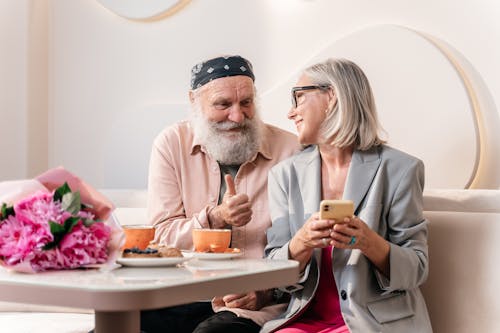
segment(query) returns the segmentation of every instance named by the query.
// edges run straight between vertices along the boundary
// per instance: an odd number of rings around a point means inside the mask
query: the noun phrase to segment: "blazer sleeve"
[[[271,226],[267,231],[267,245],[265,249],[265,256],[270,258],[283,259],[289,259],[288,244],[292,237],[289,222],[289,214],[288,189],[286,185],[285,174],[275,167],[270,170],[268,177],[268,188],[269,208],[272,222]]]
[[[388,292],[416,288],[426,281],[428,274],[428,249],[427,240],[428,232],[427,221],[423,215],[424,164],[419,160],[411,164],[403,174],[392,198],[388,216],[388,240],[390,244],[389,260],[390,264],[390,278],[385,277],[376,269],[376,276],[381,288]]]
[[[270,170],[268,177],[268,186],[269,206],[272,224],[267,231],[267,245],[265,249],[265,256],[272,259],[277,259],[290,260],[291,258],[288,249],[292,234],[290,226],[290,201],[289,195],[290,191],[287,172],[278,166]],[[306,281],[310,270],[311,262],[309,262],[301,274],[298,283],[302,283]],[[288,292],[303,288],[297,284],[292,286],[288,286],[283,289]]]

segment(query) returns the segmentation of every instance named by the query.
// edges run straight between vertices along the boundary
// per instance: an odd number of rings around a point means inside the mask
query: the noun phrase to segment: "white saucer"
[[[173,266],[185,262],[191,258],[185,257],[160,257],[158,258],[119,258],[115,261],[119,264],[130,267],[154,267]]]
[[[184,257],[191,258],[196,258],[202,260],[219,260],[230,259],[242,256],[244,252],[236,252],[214,253],[208,253],[202,252],[188,251],[182,250],[182,255],[183,253]]]

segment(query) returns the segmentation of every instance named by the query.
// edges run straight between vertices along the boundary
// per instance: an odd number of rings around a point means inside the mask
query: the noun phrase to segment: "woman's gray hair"
[[[327,116],[320,128],[320,135],[322,142],[341,148],[352,146],[359,150],[367,150],[374,146],[385,143],[385,140],[381,139],[379,135],[383,130],[379,123],[373,94],[368,80],[361,68],[350,60],[332,58],[304,69],[303,74],[310,78],[313,83],[319,85],[330,85],[337,98],[337,102],[332,109],[327,110]]]

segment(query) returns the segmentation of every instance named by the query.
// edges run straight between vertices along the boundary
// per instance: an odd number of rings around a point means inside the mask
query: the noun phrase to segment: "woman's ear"
[[[334,92],[330,92],[329,94],[328,111],[333,110],[337,103],[337,98],[335,94],[332,93]]]

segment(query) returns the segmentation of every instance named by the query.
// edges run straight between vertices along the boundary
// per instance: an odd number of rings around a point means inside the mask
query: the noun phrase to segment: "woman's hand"
[[[311,216],[297,232],[291,240],[289,246],[289,252],[292,259],[299,261],[301,270],[303,270],[309,261],[314,248],[322,248],[331,245],[331,236],[335,222],[334,220],[323,220],[319,219],[319,213],[316,213]]]
[[[388,242],[378,234],[367,226],[366,223],[357,217],[353,217],[351,218],[346,218],[341,222],[334,225],[330,236],[332,240],[331,244],[336,248],[343,249],[358,249],[385,275],[389,277],[390,268],[389,265],[389,255],[390,247]]]
[[[303,248],[308,248],[312,249],[317,248],[322,248],[330,245],[331,240],[330,235],[332,233],[335,220],[323,220],[319,219],[319,213],[314,213],[298,231],[293,238],[297,242],[301,244]]]

